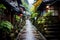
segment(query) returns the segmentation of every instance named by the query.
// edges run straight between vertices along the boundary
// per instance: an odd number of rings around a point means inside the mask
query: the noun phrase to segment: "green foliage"
[[[48,12],[43,15],[44,16],[51,16],[52,14],[52,12]]]
[[[48,11],[50,12],[45,13],[43,16],[38,18],[37,21],[38,24],[46,23],[47,22],[51,20],[49,20],[52,15],[52,12]],[[47,19],[47,17],[48,17],[48,18]]]
[[[37,23],[40,24],[45,23],[46,19],[42,17],[40,17],[39,19],[38,17]]]
[[[22,4],[26,9],[28,12],[29,5],[24,1],[26,0],[21,0],[22,2]]]
[[[13,25],[8,21],[4,21],[0,22],[0,29],[4,29],[8,31],[12,31],[10,30],[13,29]]]
[[[16,17],[16,21],[19,22],[20,20],[20,16],[16,15],[13,16]]]
[[[35,12],[36,11],[35,6],[33,6],[30,8],[30,12]]]
[[[0,9],[6,9],[6,7],[2,4],[0,4]]]
[[[2,4],[0,4],[0,14],[2,14],[5,8],[6,10],[6,7]]]
[[[23,7],[24,5],[27,9],[28,8],[28,4],[27,3],[23,3]]]
[[[37,17],[38,13],[32,13],[31,16],[31,18]]]

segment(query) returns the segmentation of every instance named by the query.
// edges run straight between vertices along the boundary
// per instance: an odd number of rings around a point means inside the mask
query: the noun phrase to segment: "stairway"
[[[49,21],[46,22],[46,24],[44,24],[44,34],[43,32],[44,36],[48,39],[46,40],[59,40],[60,38],[60,26],[59,28],[60,24],[59,26],[59,20],[57,16],[54,16],[50,17],[50,19],[52,23],[49,23]]]

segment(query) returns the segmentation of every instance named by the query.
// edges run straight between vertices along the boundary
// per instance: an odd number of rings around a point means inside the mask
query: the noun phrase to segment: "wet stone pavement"
[[[37,30],[32,24],[30,21],[31,20],[26,20],[26,24],[22,30],[21,29],[21,33],[19,33],[17,39],[15,40],[46,40],[44,36],[38,31]]]

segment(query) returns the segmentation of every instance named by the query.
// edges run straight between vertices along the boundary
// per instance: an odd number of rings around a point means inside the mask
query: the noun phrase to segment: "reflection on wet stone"
[[[29,20],[26,20],[26,24],[25,28],[21,31],[20,36],[18,36],[18,40],[44,40],[40,35],[39,33],[32,24]]]

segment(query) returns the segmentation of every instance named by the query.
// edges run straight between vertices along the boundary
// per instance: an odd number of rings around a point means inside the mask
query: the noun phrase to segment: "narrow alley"
[[[21,31],[21,33],[19,33],[17,39],[20,40],[46,40],[44,36],[38,31],[37,30],[32,24],[30,21],[31,20],[26,20],[26,25],[25,26]]]
[[[60,40],[60,6],[59,3],[60,5],[60,0],[0,0],[0,40]]]

